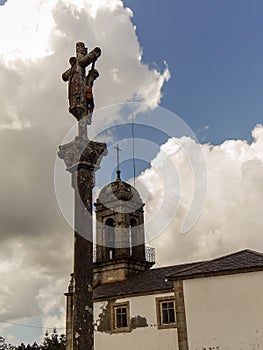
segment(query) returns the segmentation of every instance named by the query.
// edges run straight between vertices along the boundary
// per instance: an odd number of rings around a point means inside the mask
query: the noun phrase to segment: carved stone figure
[[[90,125],[91,123],[92,114],[95,106],[94,102],[94,98],[92,90],[94,82],[99,76],[99,74],[97,70],[92,66],[92,67],[87,76],[86,77],[86,90],[85,94],[86,100],[86,112],[85,110],[87,117],[87,124]]]
[[[101,53],[101,49],[97,47],[89,53],[83,42],[78,42],[76,45],[76,57],[70,57],[69,62],[71,67],[66,71],[62,75],[62,79],[66,82],[68,82],[68,90],[69,108],[69,112],[75,116],[77,120],[80,120],[83,116],[87,114],[87,97],[86,91],[87,81],[88,79],[89,88],[93,89],[92,88],[94,80],[98,77],[98,73],[95,68],[95,64],[96,60],[100,57]],[[92,68],[89,73],[87,77],[85,71],[86,67],[92,63]]]

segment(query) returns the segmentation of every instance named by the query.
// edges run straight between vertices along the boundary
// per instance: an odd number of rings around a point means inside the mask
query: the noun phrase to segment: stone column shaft
[[[76,172],[73,175],[73,186],[75,190],[75,220],[74,243],[74,268],[75,290],[73,300],[74,309],[73,314],[73,349],[93,349],[93,291],[92,287],[93,283],[93,244],[92,221],[92,190],[93,186],[94,170],[90,170],[85,168],[78,168]]]
[[[72,175],[72,186],[75,191],[75,208],[74,247],[74,281],[73,304],[73,350],[93,350],[94,346],[93,313],[93,235],[92,212],[92,191],[94,184],[94,174],[96,169],[98,169],[102,157],[107,151],[105,143],[92,142],[87,139],[77,137],[71,143],[61,146],[58,154],[65,162],[68,170]]]

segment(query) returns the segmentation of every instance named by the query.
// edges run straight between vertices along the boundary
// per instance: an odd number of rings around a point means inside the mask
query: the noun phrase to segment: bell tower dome
[[[144,204],[137,190],[129,184],[121,180],[119,170],[117,170],[117,177],[115,181],[105,186],[101,191],[95,204],[96,210],[96,261],[94,264],[94,283],[102,283],[121,280],[126,278],[130,273],[147,269],[151,267],[154,263],[154,253],[153,248],[146,248],[145,243],[144,220]]]

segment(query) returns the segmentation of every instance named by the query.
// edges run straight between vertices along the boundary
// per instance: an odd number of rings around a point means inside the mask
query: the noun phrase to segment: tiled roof
[[[181,279],[193,278],[202,276],[217,275],[228,273],[233,273],[245,271],[263,270],[263,254],[258,252],[247,249],[211,260],[203,262],[199,262],[184,264],[169,266],[161,268],[152,269],[132,274],[122,281],[107,283],[96,286],[94,290],[94,300],[105,300],[116,297],[124,297],[124,296],[148,293],[154,293],[174,290],[172,280]]]
[[[94,288],[94,300],[102,299],[106,299],[115,297],[119,297],[129,295],[149,293],[159,292],[173,290],[173,286],[172,282],[167,280],[166,276],[174,273],[178,271],[187,267],[196,265],[198,263],[190,263],[188,264],[184,264],[164,267],[162,268],[155,268],[132,274],[122,281],[114,282],[107,283],[99,285]]]
[[[263,254],[252,250],[247,249],[221,257],[208,261],[197,264],[194,266],[187,267],[179,271],[173,272],[166,276],[171,280],[182,279],[195,278],[203,276],[216,275],[248,271],[263,270]]]

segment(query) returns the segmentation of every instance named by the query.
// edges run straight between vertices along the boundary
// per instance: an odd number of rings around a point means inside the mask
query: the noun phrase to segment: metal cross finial
[[[119,162],[119,154],[121,150],[119,147],[118,143],[116,147],[113,147],[116,149],[117,157],[117,172],[116,170],[117,175],[117,179],[120,179],[120,175]]]

